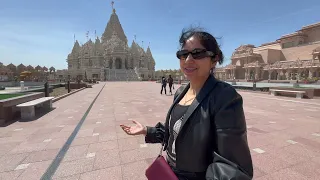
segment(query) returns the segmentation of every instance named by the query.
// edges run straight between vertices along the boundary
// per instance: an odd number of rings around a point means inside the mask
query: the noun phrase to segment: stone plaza
[[[145,170],[155,158],[159,152],[160,145],[156,144],[145,144],[142,136],[128,136],[120,129],[119,124],[131,124],[133,119],[150,126],[165,120],[166,113],[172,102],[174,96],[160,95],[160,84],[152,82],[102,82],[93,86],[53,103],[53,110],[33,121],[25,122],[18,121],[4,127],[0,127],[0,180],[15,179],[23,180],[40,179],[45,174],[55,180],[89,180],[93,179],[100,180],[145,180]],[[317,180],[320,173],[320,99],[297,99],[284,96],[274,97],[266,93],[256,92],[239,91],[244,100],[244,107],[247,123],[248,139],[254,165],[254,175],[256,180],[297,179]]]

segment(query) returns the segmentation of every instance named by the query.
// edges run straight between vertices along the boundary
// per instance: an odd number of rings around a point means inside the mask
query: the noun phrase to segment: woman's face
[[[180,67],[182,72],[184,73],[188,80],[193,81],[201,80],[205,78],[207,78],[210,73],[210,69],[214,67],[215,63],[212,63],[211,58],[211,57],[206,56],[199,58],[195,59],[190,53],[186,58],[180,58]],[[195,37],[193,36],[187,40],[182,50],[186,50],[189,52],[199,52],[207,50],[201,45],[199,40]]]

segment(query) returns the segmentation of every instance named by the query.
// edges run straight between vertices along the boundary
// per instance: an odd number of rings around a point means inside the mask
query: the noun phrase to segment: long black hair
[[[218,56],[218,61],[221,66],[222,62],[223,64],[224,56],[217,41],[215,37],[209,33],[198,27],[198,28],[191,27],[187,29],[183,29],[179,39],[180,47],[181,48],[185,45],[186,41],[193,36],[195,36],[199,40],[201,44],[207,51],[211,51],[216,55]],[[216,56],[215,58],[214,56],[212,60],[215,60]]]

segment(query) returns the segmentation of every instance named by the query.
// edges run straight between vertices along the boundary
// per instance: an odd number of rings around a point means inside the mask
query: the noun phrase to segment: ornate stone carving
[[[313,56],[314,55],[319,55],[320,53],[320,46],[316,48],[312,51]]]
[[[79,59],[77,62],[77,68],[80,69],[81,67],[81,61]]]
[[[303,66],[303,62],[298,58],[295,62],[295,64],[294,62],[295,67],[301,68]]]
[[[230,64],[226,66],[225,69],[234,69],[238,66],[231,64]]]
[[[244,63],[244,68],[257,67],[263,67],[265,64],[258,61],[256,61],[251,63],[245,64]]]
[[[282,68],[282,63],[279,61],[276,62],[270,66],[273,68]]]
[[[112,36],[111,39],[107,40],[107,42],[103,43],[103,45],[105,48],[106,53],[108,54],[112,54],[117,46],[117,50],[123,49],[121,50],[125,51],[126,49],[126,47],[124,42],[118,37],[116,32],[114,31]]]
[[[117,15],[114,11],[111,15],[107,25],[104,32],[101,37],[101,41],[97,36],[94,41],[89,40],[81,46],[78,41],[75,41],[74,46],[71,53],[67,56],[68,68],[68,74],[70,74],[72,78],[76,77],[79,74],[83,74],[82,69],[88,69],[87,73],[90,78],[92,74],[98,74],[102,72],[103,76],[107,77],[104,73],[108,73],[112,72],[113,74],[120,73],[124,73],[123,69],[127,68],[132,70],[133,73],[133,67],[137,66],[139,73],[145,77],[154,71],[155,67],[155,62],[153,58],[149,46],[146,53],[144,48],[140,47],[138,43],[133,42],[133,44],[129,48],[126,36],[123,30]],[[116,70],[104,70],[100,71],[97,67],[106,68],[108,67]],[[143,66],[144,67],[143,71],[139,72]],[[119,58],[122,60],[115,60],[115,58]],[[139,62],[141,62],[141,66],[139,66]],[[121,66],[121,70],[116,68],[120,68]]]

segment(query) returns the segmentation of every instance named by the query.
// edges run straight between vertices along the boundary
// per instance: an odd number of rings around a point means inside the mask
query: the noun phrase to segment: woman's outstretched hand
[[[134,125],[130,126],[122,125],[121,123],[120,127],[129,135],[142,135],[140,134],[146,135],[147,131],[147,128],[143,125],[140,123],[134,120],[133,121]]]

